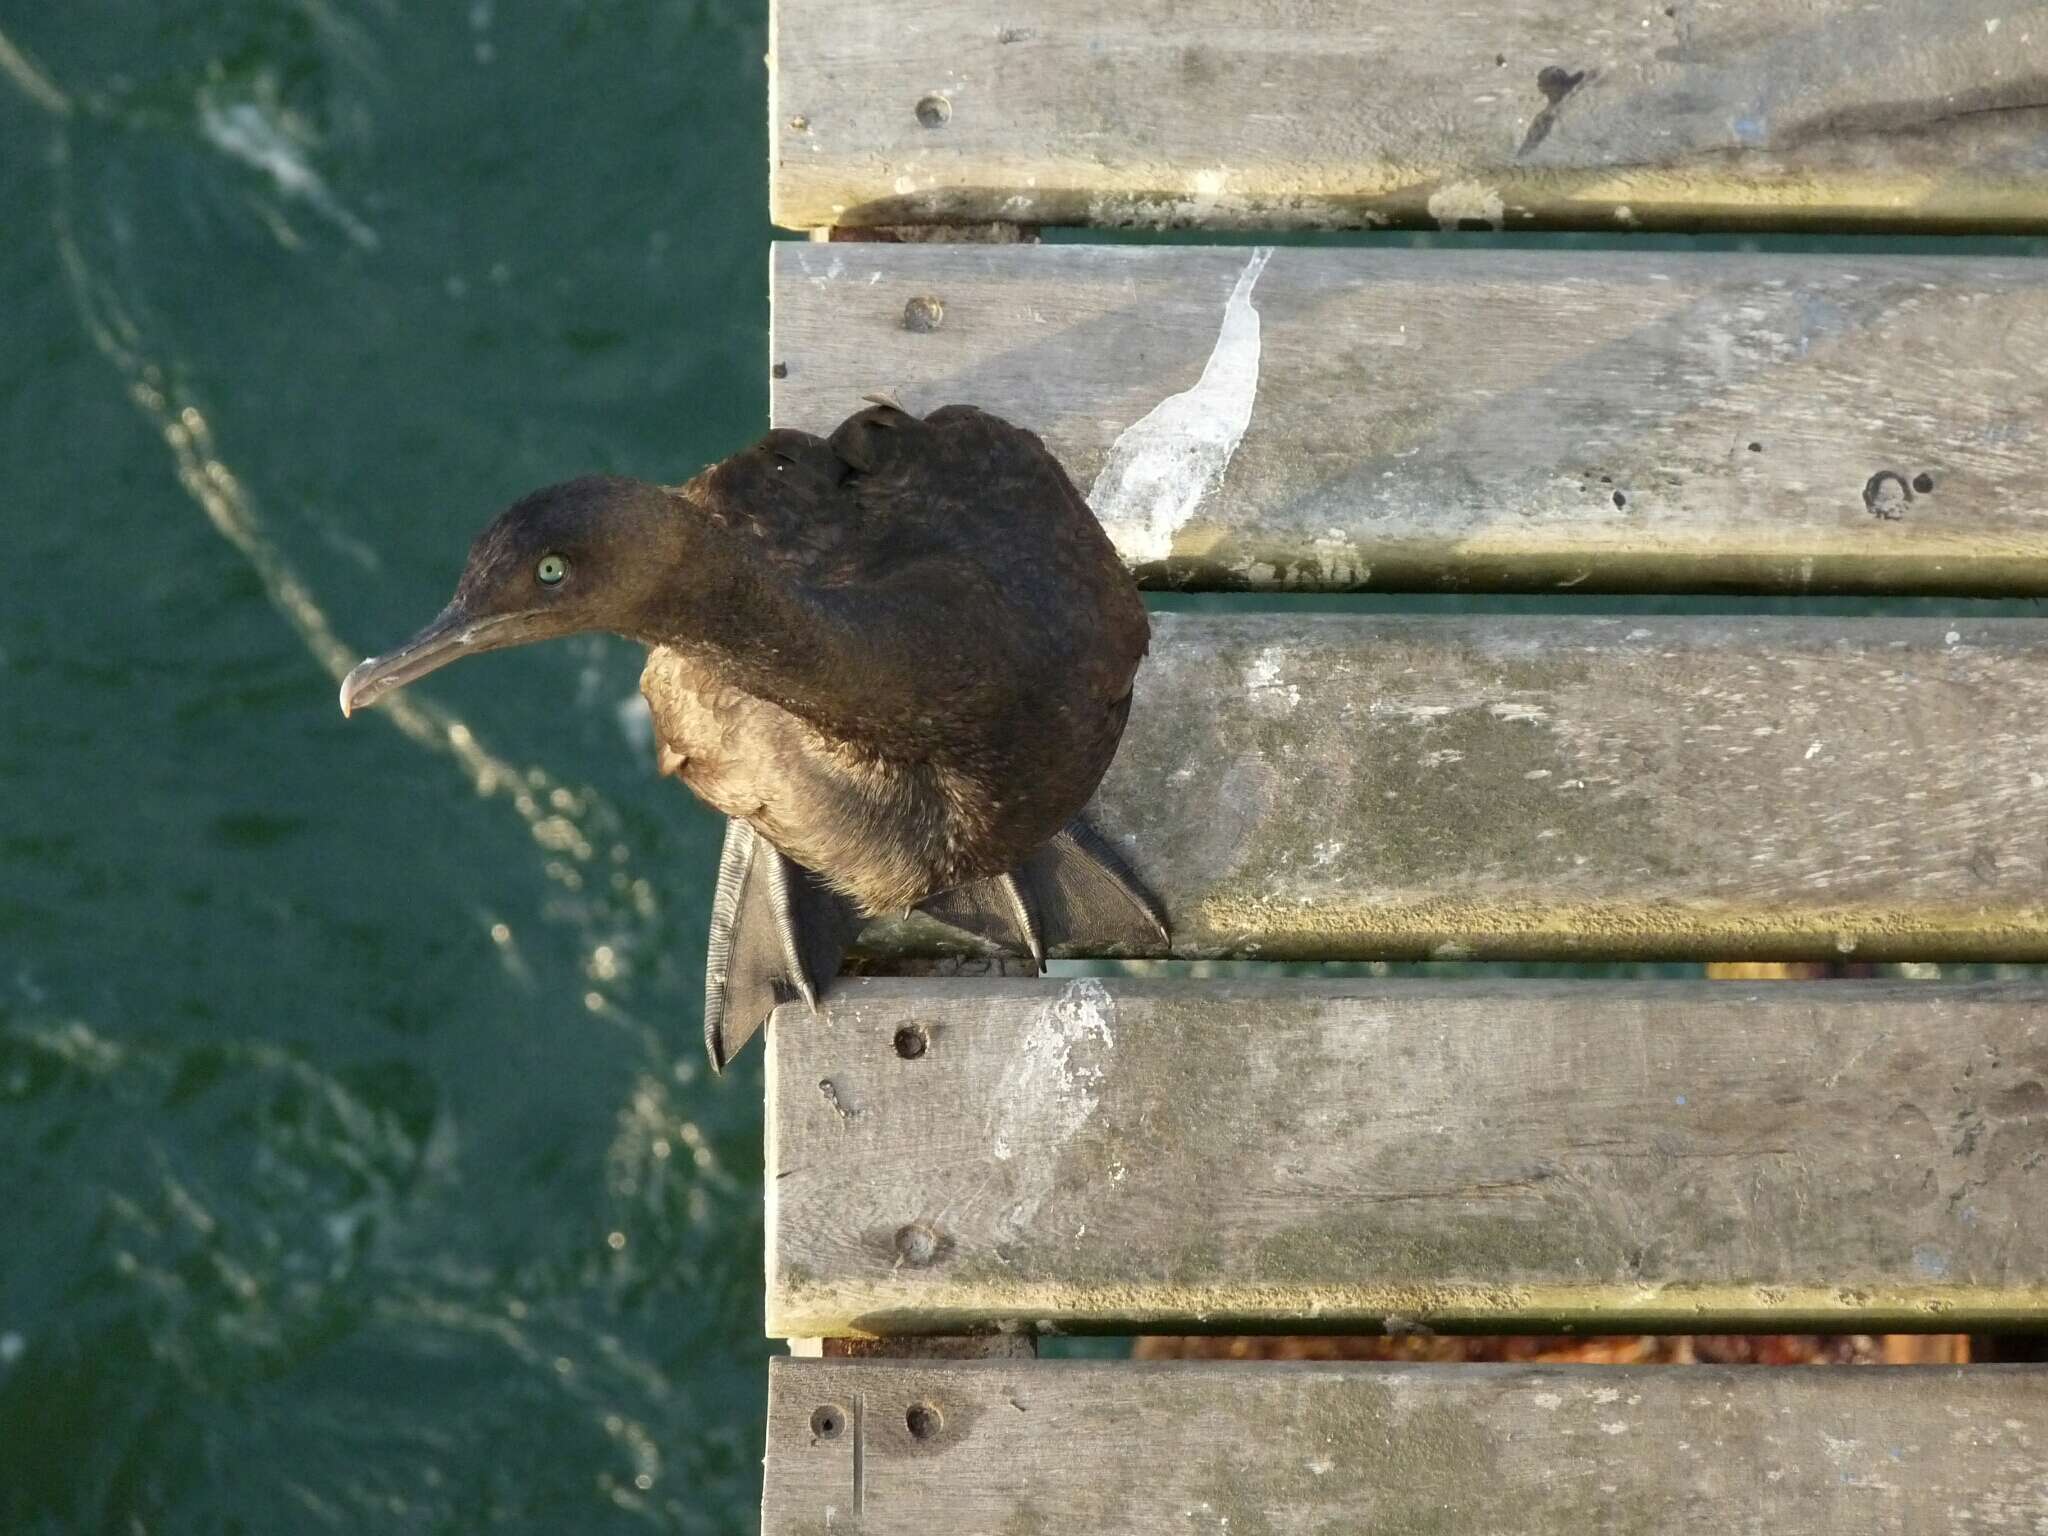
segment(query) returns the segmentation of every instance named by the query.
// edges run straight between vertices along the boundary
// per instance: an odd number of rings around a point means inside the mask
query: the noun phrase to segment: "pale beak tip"
[[[339,707],[345,719],[351,717],[356,706],[366,670],[370,667],[373,658],[364,661],[351,670],[343,680],[339,690]]]
[[[339,704],[345,719],[458,658],[520,642],[528,636],[520,635],[513,621],[530,615],[488,615],[481,619],[473,618],[453,602],[434,621],[398,648],[361,661],[340,681]]]

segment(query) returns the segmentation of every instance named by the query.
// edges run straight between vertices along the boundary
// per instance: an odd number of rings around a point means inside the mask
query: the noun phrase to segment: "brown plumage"
[[[1114,755],[1149,632],[1144,609],[1112,546],[1061,468],[1035,435],[969,406],[949,406],[921,420],[881,404],[852,416],[828,439],[781,430],[674,489],[603,477],[565,483],[516,502],[478,539],[450,608],[402,650],[359,666],[342,687],[345,711],[463,654],[586,629],[610,629],[651,646],[642,684],[657,729],[659,765],[733,820],[721,868],[707,990],[707,1042],[719,1065],[783,997],[815,998],[863,918],[914,908],[1041,958],[1046,935],[1140,944],[1164,934],[1150,903],[1110,851],[1075,819]]]

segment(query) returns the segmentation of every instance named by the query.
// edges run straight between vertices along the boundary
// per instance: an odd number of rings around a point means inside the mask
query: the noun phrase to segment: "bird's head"
[[[344,716],[455,660],[492,650],[593,630],[634,631],[637,612],[658,579],[665,528],[676,520],[671,493],[640,481],[593,475],[531,493],[509,507],[475,540],[451,602],[424,628],[394,651],[362,661],[341,683],[340,703]]]

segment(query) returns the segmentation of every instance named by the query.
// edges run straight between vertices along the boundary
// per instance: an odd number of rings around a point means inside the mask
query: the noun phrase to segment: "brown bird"
[[[783,1000],[816,1001],[865,919],[913,909],[1042,962],[1047,944],[1074,938],[1144,948],[1167,936],[1152,900],[1079,814],[1109,765],[1124,727],[1150,626],[1134,585],[1080,494],[1037,436],[968,405],[946,406],[921,420],[883,403],[853,415],[828,438],[782,429],[675,488],[615,477],[578,478],[515,502],[474,542],[451,603],[402,648],[359,664],[341,684],[344,715],[460,657],[579,631],[608,630],[651,647],[641,682],[657,733],[659,766],[730,818],[715,893],[706,983],[706,1046],[719,1069]]]

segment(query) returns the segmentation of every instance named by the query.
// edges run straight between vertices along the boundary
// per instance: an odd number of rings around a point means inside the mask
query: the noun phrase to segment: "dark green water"
[[[518,491],[591,468],[677,479],[765,425],[764,8],[755,0],[594,0],[401,5],[395,0],[0,0],[0,458],[9,568],[0,627],[0,1532],[741,1531],[755,1520],[762,1430],[759,1050],[722,1083],[702,1068],[698,990],[715,827],[631,739],[638,656],[600,639],[491,658],[437,677],[403,709],[343,722],[333,696],[344,663],[407,632],[442,602],[474,528]]]

